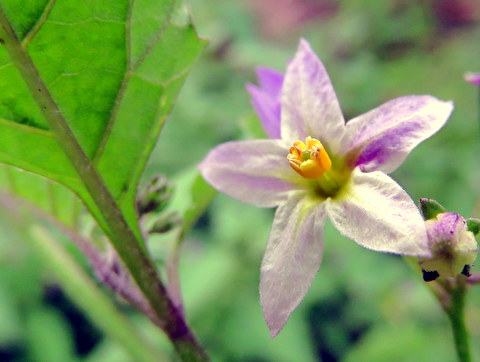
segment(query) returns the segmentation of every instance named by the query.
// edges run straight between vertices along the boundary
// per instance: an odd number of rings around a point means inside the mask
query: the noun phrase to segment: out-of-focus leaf
[[[257,138],[268,138],[268,137],[263,129],[260,121],[257,116],[251,115],[243,118],[242,121],[242,127],[250,138],[256,139]]]
[[[28,338],[28,342],[30,359],[34,361],[44,362],[51,361],[57,362],[74,360],[74,351],[72,337],[70,333],[65,333],[68,329],[66,321],[61,318],[57,313],[47,308],[39,308],[29,312],[26,319],[26,326]]]
[[[103,293],[81,269],[75,261],[57,241],[44,229],[38,226],[31,229],[31,243],[35,251],[41,255],[48,265],[65,287],[65,290],[68,294],[84,311],[91,319],[113,338],[123,345],[136,360],[141,361],[147,361],[163,360],[160,356],[156,356],[153,350],[142,338],[138,333],[132,333],[132,326],[118,310],[108,297]]]
[[[0,311],[1,309],[0,318],[0,349],[4,345],[15,341],[18,337],[20,333],[19,322],[18,317],[14,303],[13,298],[8,294],[8,290],[0,283]]]
[[[197,174],[191,187],[191,191],[190,195],[191,199],[189,204],[189,208],[183,213],[184,225],[184,231],[191,229],[196,221],[206,209],[211,202],[217,191],[206,182],[203,177]]]

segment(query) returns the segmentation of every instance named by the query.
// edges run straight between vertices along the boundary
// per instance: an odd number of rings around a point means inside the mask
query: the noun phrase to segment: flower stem
[[[102,213],[105,221],[105,231],[117,252],[159,319],[164,322],[163,329],[173,344],[182,359],[186,361],[204,361],[209,359],[195,338],[182,316],[169,297],[165,287],[159,278],[157,271],[153,262],[141,247],[142,243],[137,237],[127,223],[115,200],[105,185],[102,179],[76,139],[68,123],[46,86],[33,62],[21,44],[2,6],[0,4],[0,40],[5,46],[15,66],[23,78],[40,110],[54,132],[60,145],[74,167],[95,204]]]
[[[449,301],[442,305],[449,318],[454,338],[458,359],[461,362],[470,362],[471,358],[469,342],[469,335],[465,323],[465,315],[464,311],[467,287],[465,279],[463,276],[458,276],[454,282],[443,285],[450,296]]]

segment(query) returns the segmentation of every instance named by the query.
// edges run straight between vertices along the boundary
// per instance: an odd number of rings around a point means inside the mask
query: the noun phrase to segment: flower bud
[[[430,218],[426,222],[428,241],[432,256],[429,258],[423,258],[419,261],[424,273],[424,280],[429,281],[436,279],[437,276],[446,277],[454,277],[461,273],[469,276],[469,267],[475,259],[478,251],[477,244],[474,234],[468,228],[466,220],[460,214],[446,212],[437,214],[434,218]]]
[[[143,215],[147,213],[159,212],[165,209],[171,196],[172,191],[168,184],[167,178],[163,175],[157,175],[152,178],[146,186],[140,193],[137,198],[136,204],[137,210],[140,215]]]
[[[182,224],[183,221],[176,211],[169,211],[161,214],[159,216],[155,221],[153,225],[149,231],[150,234],[155,233],[165,233],[171,230],[177,226]]]

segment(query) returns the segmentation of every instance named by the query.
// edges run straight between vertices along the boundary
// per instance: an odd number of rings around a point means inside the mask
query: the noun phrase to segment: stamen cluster
[[[323,176],[324,173],[330,170],[332,163],[326,151],[321,142],[314,138],[307,136],[305,142],[305,143],[299,140],[294,142],[293,146],[290,149],[287,158],[292,168],[299,174],[308,179],[317,179]]]

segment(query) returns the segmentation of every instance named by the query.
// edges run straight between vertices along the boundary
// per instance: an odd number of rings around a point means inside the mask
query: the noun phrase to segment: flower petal
[[[275,70],[267,68],[259,67],[257,70],[257,75],[260,85],[260,87],[248,83],[246,87],[251,96],[251,101],[262,123],[264,130],[270,138],[280,138],[280,115],[281,111],[280,98],[280,93],[283,83],[283,74]]]
[[[277,335],[286,323],[290,315],[305,296],[320,265],[323,251],[323,229],[326,217],[324,203],[313,202],[307,198],[303,192],[294,192],[288,200],[277,209],[267,248],[262,262],[260,284],[260,297],[265,319],[273,338]]]
[[[384,173],[378,171],[369,173],[362,173],[358,167],[352,173],[350,183],[342,195],[335,199],[327,199],[327,212],[333,225],[345,236],[353,240],[362,246],[376,251],[424,257],[430,255],[428,244],[425,224],[418,209],[410,197],[397,183]]]
[[[274,69],[265,67],[257,67],[256,71],[259,84],[264,91],[273,97],[279,99],[282,86],[283,85],[284,75],[280,72]]]
[[[345,131],[345,124],[342,113],[331,82],[323,65],[310,47],[307,41],[302,39],[294,59],[290,63],[286,71],[281,101],[282,107],[281,133],[283,139],[292,141],[310,136],[318,139],[331,151],[336,152]]]
[[[350,153],[350,157],[354,160],[354,166],[359,166],[365,172],[378,170],[389,173],[395,170],[405,159],[412,149],[422,141],[429,137],[439,130],[444,124],[453,110],[453,102],[444,102],[430,96],[408,96],[392,100],[373,110],[353,119],[347,123],[347,135],[344,141],[344,153]]]
[[[252,140],[248,141],[235,141],[222,144],[211,150],[205,159],[199,166],[202,175],[214,187],[232,197],[244,202],[263,207],[273,207],[278,205],[285,199],[288,192],[296,187],[295,182],[304,183],[302,178],[292,170],[286,157],[290,146],[287,142],[279,140]]]

